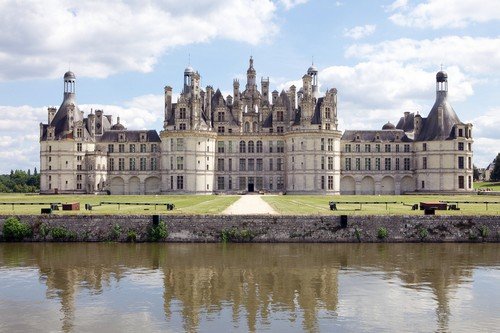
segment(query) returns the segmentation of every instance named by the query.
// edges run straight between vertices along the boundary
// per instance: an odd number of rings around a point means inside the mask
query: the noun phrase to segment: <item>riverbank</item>
[[[500,216],[382,216],[378,215],[368,216],[299,216],[245,215],[241,216],[226,215],[93,215],[19,215],[15,218],[28,229],[25,237],[21,237],[25,241],[43,242],[60,241],[105,242],[107,241],[132,242],[160,241],[165,242],[302,242],[306,243],[327,242],[500,242]],[[11,215],[0,215],[0,239],[6,242],[4,223]]]

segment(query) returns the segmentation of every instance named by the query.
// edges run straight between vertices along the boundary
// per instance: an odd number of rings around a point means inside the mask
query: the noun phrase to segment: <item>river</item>
[[[105,243],[2,243],[0,247],[0,332],[293,332],[493,332],[500,328],[500,244],[127,244]]]

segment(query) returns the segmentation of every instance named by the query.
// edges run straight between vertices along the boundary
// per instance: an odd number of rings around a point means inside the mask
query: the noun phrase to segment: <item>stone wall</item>
[[[160,221],[164,221],[169,235],[161,241],[174,242],[355,242],[473,242],[479,241],[500,242],[500,217],[496,216],[347,216],[347,225],[342,228],[340,216],[237,216],[197,215],[179,216],[159,215]],[[30,226],[33,231],[33,236],[25,241],[133,241],[148,241],[148,235],[153,225],[153,216],[147,215],[21,215],[17,218]],[[3,225],[8,216],[2,215],[0,219],[0,239],[3,239]]]

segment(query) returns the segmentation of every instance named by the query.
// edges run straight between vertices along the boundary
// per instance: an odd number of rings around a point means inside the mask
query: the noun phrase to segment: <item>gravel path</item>
[[[223,214],[230,215],[237,215],[260,214],[272,214],[274,215],[278,213],[267,203],[262,199],[260,195],[244,195],[234,203],[221,213]]]

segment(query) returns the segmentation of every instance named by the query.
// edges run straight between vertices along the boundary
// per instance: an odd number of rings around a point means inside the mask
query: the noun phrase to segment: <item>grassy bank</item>
[[[474,182],[474,189],[478,190],[482,190],[489,189],[493,191],[500,191],[500,182]]]

